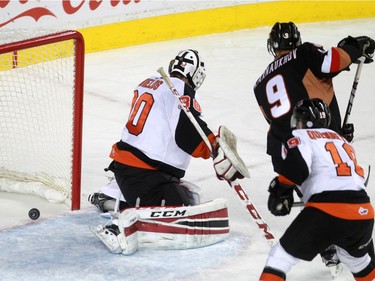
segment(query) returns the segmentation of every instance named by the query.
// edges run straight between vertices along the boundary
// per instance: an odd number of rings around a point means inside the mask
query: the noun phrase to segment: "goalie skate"
[[[105,225],[99,225],[96,227],[90,227],[90,229],[96,236],[99,240],[103,242],[104,245],[113,253],[118,254],[122,253],[122,249],[118,241],[117,235],[120,233],[118,227],[115,225],[103,226]]]
[[[93,193],[88,196],[88,201],[92,204],[98,208],[98,210],[104,213],[109,211],[113,211],[114,210],[115,202],[116,200],[113,198],[102,193]]]

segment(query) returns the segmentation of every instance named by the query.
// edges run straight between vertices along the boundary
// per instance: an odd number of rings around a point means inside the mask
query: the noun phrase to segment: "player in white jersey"
[[[364,170],[358,164],[354,149],[346,139],[334,131],[327,129],[330,121],[330,112],[325,102],[319,99],[306,99],[298,102],[294,109],[291,119],[292,134],[288,141],[280,149],[281,157],[278,173],[296,184],[303,195],[305,206],[285,232],[278,243],[271,250],[265,266],[259,280],[264,281],[286,280],[286,275],[295,264],[301,260],[310,261],[318,254],[329,246],[334,245],[340,260],[343,264],[347,265],[356,280],[371,281],[375,279],[375,264],[372,239],[372,235],[374,219],[374,211],[369,198],[365,190]],[[279,210],[284,210],[283,214],[289,214],[294,201],[292,188],[277,181],[272,181],[269,190],[268,207],[272,213],[280,214]]]
[[[113,160],[108,168],[115,174],[115,181],[105,187],[107,194],[97,193],[89,197],[89,201],[103,211],[115,210],[113,197],[119,197],[118,186],[123,196],[120,207],[122,213],[116,213],[113,219],[105,225],[99,225],[91,230],[107,247],[113,253],[132,254],[139,248],[182,249],[206,246],[221,241],[229,235],[228,214],[225,200],[215,200],[199,204],[199,194],[197,186],[182,180],[192,157],[209,159],[212,155],[217,178],[229,181],[248,176],[248,170],[230,143],[235,143],[234,137],[221,125],[217,138],[202,119],[201,109],[196,92],[206,78],[205,65],[197,51],[189,49],[179,52],[169,65],[170,79],[179,98],[172,93],[170,87],[162,77],[152,76],[143,81],[135,88],[130,114],[121,135],[121,139],[113,145],[110,156]],[[199,132],[182,107],[180,101],[193,116],[207,138],[211,147],[208,147]],[[227,136],[232,136],[228,143],[224,142]]]
[[[121,140],[114,144],[109,156],[114,160],[108,168],[115,173],[115,178],[127,203],[130,207],[139,206],[171,206],[192,205],[188,190],[180,184],[180,180],[184,175],[192,157],[208,159],[211,155],[211,149],[205,143],[195,127],[181,108],[178,100],[171,92],[167,84],[161,77],[154,76],[146,79],[139,84],[134,91],[134,96],[128,120],[122,132]],[[188,49],[179,52],[175,58],[171,60],[168,71],[170,75],[170,79],[180,96],[186,108],[190,111],[205,134],[215,151],[221,150],[216,142],[216,137],[203,120],[202,111],[196,91],[202,84],[206,76],[205,65],[201,57],[196,50]],[[217,171],[218,176],[228,180],[244,177],[228,162],[224,154],[218,153],[224,162],[220,164],[229,168],[224,172]],[[221,159],[214,159],[215,164]]]

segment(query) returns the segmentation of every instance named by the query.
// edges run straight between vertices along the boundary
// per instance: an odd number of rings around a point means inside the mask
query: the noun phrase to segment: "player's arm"
[[[181,110],[178,117],[178,121],[176,126],[175,137],[176,144],[184,151],[190,155],[196,158],[202,158],[207,159],[211,156],[211,152],[210,148],[206,145],[199,133],[193,124],[189,119],[184,111]],[[201,112],[201,108],[199,104],[195,98],[195,91],[191,88],[189,86],[185,85],[183,92],[187,102],[185,104],[194,117],[200,127],[209,140],[209,141],[214,148],[215,144],[215,136],[214,134],[203,120]]]
[[[274,163],[274,169],[279,175],[271,181],[268,189],[269,193],[268,204],[268,208],[273,215],[280,216],[288,215],[290,213],[294,200],[294,191],[298,191],[298,185],[300,185],[306,180],[309,175],[308,160],[305,159],[300,150],[305,150],[305,155],[309,155],[308,148],[302,145],[300,138],[293,136],[288,141],[284,147],[279,151],[283,151],[283,154],[273,159]]]
[[[178,124],[176,128],[175,140],[177,144],[182,150],[196,158],[200,158],[207,159],[211,156],[211,151],[209,147],[205,143],[200,135],[192,123],[183,111],[181,111]],[[215,147],[215,142],[216,138],[214,134],[208,127],[206,123],[196,114],[195,118],[205,134],[211,143],[212,147]]]
[[[342,71],[348,69],[352,62],[350,55],[346,51],[342,49],[337,47],[333,47],[325,51],[322,47],[309,43],[304,43],[301,52],[309,68],[313,73],[316,77],[323,78],[332,78],[339,74]]]

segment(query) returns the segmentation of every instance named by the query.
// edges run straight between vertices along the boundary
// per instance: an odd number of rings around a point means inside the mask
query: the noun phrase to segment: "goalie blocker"
[[[125,209],[119,216],[117,220],[113,221],[116,225],[107,226],[101,225],[91,229],[94,233],[107,247],[112,253],[130,255],[139,249],[186,249],[203,247],[217,243],[226,239],[229,235],[229,221],[227,203],[225,199],[219,198],[199,205],[193,206],[171,207],[172,206],[160,207],[142,207]]]

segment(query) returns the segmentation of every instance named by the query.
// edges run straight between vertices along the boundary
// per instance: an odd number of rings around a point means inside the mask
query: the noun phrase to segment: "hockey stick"
[[[364,184],[367,188],[369,180],[371,170],[371,166],[369,164],[368,169],[368,174]]]
[[[359,80],[361,73],[362,67],[364,63],[365,57],[362,57],[357,60],[359,60],[359,64],[358,64],[354,79],[351,92],[348,103],[342,127],[343,129],[346,124],[347,124],[349,117],[351,113],[352,108],[355,95],[359,81]]]
[[[268,225],[263,219],[241,186],[237,181],[228,181],[229,184],[241,200],[245,207],[249,212],[251,216],[257,225],[259,229],[263,231],[268,243],[271,247],[275,244],[276,240],[275,236],[271,232]],[[212,147],[207,137],[190,111],[187,110],[186,106],[182,102],[180,98],[181,97],[179,93],[161,66],[157,71],[161,76],[166,83],[173,94],[178,100],[181,107],[198,132],[205,143],[210,150],[212,156]]]

